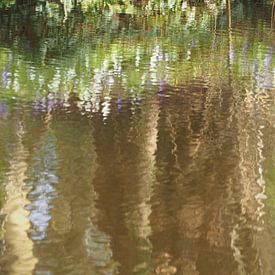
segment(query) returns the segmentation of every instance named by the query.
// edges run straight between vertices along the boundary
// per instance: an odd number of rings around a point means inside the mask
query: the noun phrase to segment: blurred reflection
[[[9,125],[2,125],[4,132],[6,127],[11,127],[14,132],[11,137],[13,141],[9,144],[11,156],[12,156],[9,160],[9,168],[6,172],[4,179],[6,197],[5,202],[1,210],[1,214],[5,216],[3,238],[4,236],[4,246],[1,250],[4,255],[1,260],[2,269],[5,273],[14,274],[27,274],[33,272],[37,260],[33,253],[33,244],[27,235],[30,228],[30,224],[28,216],[28,212],[25,208],[25,206],[29,201],[27,198],[27,192],[23,190],[24,182],[27,178],[25,174],[28,167],[27,158],[28,160],[29,155],[23,144],[23,138],[25,130],[18,113],[15,122],[13,117],[9,119]],[[11,257],[5,256],[6,255],[13,255]]]
[[[27,183],[28,187],[32,186],[32,190],[29,194],[29,198],[32,202],[27,208],[30,212],[29,218],[34,228],[34,232],[31,234],[33,239],[37,240],[41,240],[45,239],[48,226],[51,218],[50,213],[50,205],[51,201],[55,195],[54,186],[58,180],[57,176],[51,170],[56,167],[56,157],[53,145],[51,139],[47,140],[44,148],[42,147],[45,151],[41,151],[43,155],[41,163],[36,163],[32,170],[34,170],[35,176],[29,171],[28,177],[35,180]],[[41,159],[39,156],[35,156],[36,160]]]
[[[274,174],[274,97],[275,85],[274,62],[274,39],[270,32],[270,19],[271,3],[254,4],[225,1],[208,1],[196,6],[192,1],[128,3],[118,5],[104,1],[91,1],[31,2],[29,7],[23,0],[0,4],[0,67],[1,77],[0,100],[0,177],[1,233],[0,237],[1,271],[11,274],[257,274],[271,274],[274,268],[274,225],[272,221],[274,210],[273,193]]]

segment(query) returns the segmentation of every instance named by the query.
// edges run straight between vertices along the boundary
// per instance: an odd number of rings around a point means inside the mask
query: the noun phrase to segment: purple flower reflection
[[[1,75],[2,88],[5,88],[7,86],[8,82],[8,77],[12,62],[12,58],[10,55],[8,63],[4,69]]]
[[[38,96],[33,102],[33,108],[35,113],[44,112],[51,112],[57,109],[57,107],[64,107],[65,100],[64,99],[64,98],[59,99],[57,98],[48,97],[46,101],[42,101],[38,99]]]
[[[53,111],[55,104],[54,99],[50,98],[48,98],[47,107],[48,111],[51,112]]]
[[[2,117],[6,116],[8,109],[6,104],[2,102],[0,102],[0,117]]]
[[[8,82],[8,76],[11,64],[10,62],[4,69],[2,73],[2,79],[1,77],[2,81],[1,81],[2,83],[2,88],[5,88],[7,86]]]
[[[34,102],[33,106],[34,104],[34,109],[35,111],[39,111],[40,109],[40,102],[37,98],[36,100],[35,98]]]
[[[255,79],[258,87],[260,88],[262,86],[263,78],[261,75],[256,75]]]
[[[8,83],[7,79],[8,71],[6,70],[4,70],[2,74],[2,88],[5,88],[7,85],[7,81]]]
[[[37,99],[36,99],[33,101],[33,105],[34,113],[38,115],[40,112],[44,112],[46,111],[46,107],[44,103],[41,101]]]
[[[265,62],[264,61],[265,69],[267,69],[271,64],[272,60],[273,48],[271,47],[270,46],[269,51],[266,55]]]
[[[158,96],[163,96],[164,94],[164,86],[166,82],[164,81],[166,80],[161,80],[160,83],[159,87]]]
[[[47,108],[48,112],[52,112],[56,107],[57,106],[59,105],[59,100],[57,98],[55,93],[49,93],[47,99]]]
[[[118,111],[120,111],[122,107],[123,103],[122,105],[122,99],[120,98],[118,98],[116,102],[117,103],[117,107]]]
[[[265,88],[268,89],[270,88],[271,84],[270,80],[267,76],[265,79]]]
[[[191,48],[195,48],[196,46],[195,40],[193,39],[192,38]]]

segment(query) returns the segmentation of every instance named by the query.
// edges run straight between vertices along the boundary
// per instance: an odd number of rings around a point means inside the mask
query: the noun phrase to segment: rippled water
[[[0,219],[0,274],[35,274],[39,275],[60,274],[176,274],[197,275],[274,274],[275,246],[275,54],[274,16],[271,2],[244,2],[207,1],[203,3],[147,1],[140,3],[117,4],[85,1],[74,7],[70,0],[59,6],[53,2],[18,6],[6,0],[0,5]]]

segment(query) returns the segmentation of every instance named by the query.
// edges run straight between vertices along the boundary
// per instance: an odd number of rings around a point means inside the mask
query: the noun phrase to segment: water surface
[[[75,6],[68,0],[63,6],[52,2],[19,6],[9,1],[0,4],[0,88],[0,204],[1,208],[0,261],[0,274],[127,274],[178,274],[197,275],[274,274],[275,200],[275,23],[272,14],[272,3],[267,1],[213,2],[194,4],[187,2],[158,2],[150,0],[139,3],[114,4],[99,1],[92,4],[85,1]]]

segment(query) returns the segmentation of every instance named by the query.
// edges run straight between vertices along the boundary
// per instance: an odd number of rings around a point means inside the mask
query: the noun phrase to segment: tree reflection
[[[265,172],[266,162],[273,163],[270,141],[273,137],[274,73],[272,38],[263,34],[270,27],[263,18],[264,14],[255,15],[249,7],[227,1],[227,5],[209,2],[203,6],[177,1],[163,7],[162,2],[146,1],[146,16],[139,16],[140,9],[130,3],[121,8],[106,2],[96,2],[90,15],[75,1],[69,6],[52,4],[37,11],[39,5],[34,1],[35,9],[28,9],[25,15],[18,10],[5,9],[6,14],[1,14],[1,36],[0,69],[1,73],[0,134],[1,169],[0,178],[4,185],[6,196],[3,200],[3,235],[4,271],[26,268],[27,272],[129,274],[186,274],[268,274],[273,270],[272,241],[267,215],[269,202]],[[103,5],[110,7],[100,18],[92,14]],[[28,23],[37,20],[38,24],[20,25],[17,15]],[[66,7],[67,19],[64,23],[63,11]],[[23,262],[26,256],[29,260],[25,268]]]

